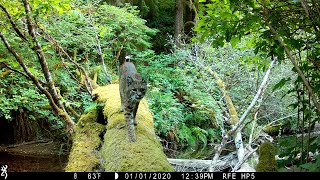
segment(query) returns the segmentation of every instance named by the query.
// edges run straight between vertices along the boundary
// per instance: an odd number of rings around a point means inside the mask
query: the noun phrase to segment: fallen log
[[[87,123],[86,119],[88,115],[82,115],[75,128],[75,136],[66,171],[97,171],[97,170],[109,172],[131,172],[135,171],[144,172],[150,172],[162,171],[164,172],[173,171],[173,168],[168,161],[158,137],[156,136],[153,125],[153,119],[145,98],[140,103],[136,117],[138,124],[136,127],[136,142],[129,142],[127,138],[127,131],[126,124],[123,113],[120,110],[120,102],[119,87],[118,83],[96,88],[92,93],[97,95],[97,103],[105,103],[102,113],[105,120],[107,120],[106,130],[105,133],[103,129],[97,121],[99,112],[96,112],[95,117],[95,122]],[[86,161],[85,165],[80,166],[77,159]],[[96,140],[101,137],[103,138],[103,142]],[[86,141],[90,145],[84,146],[84,145]],[[98,131],[94,130],[97,125]],[[80,130],[85,127],[86,131]],[[89,116],[90,119],[95,116]],[[78,145],[82,143],[82,147]],[[104,133],[103,136],[99,133]],[[95,140],[92,142],[91,138]],[[80,158],[76,156],[82,156]]]
[[[98,136],[105,131],[105,127],[101,124],[97,123],[98,111],[97,109],[93,109],[85,114],[81,116],[74,128],[72,149],[71,150],[66,168],[65,169],[66,172],[91,172],[96,171],[101,168],[99,154],[98,152],[101,145],[101,138]]]
[[[207,171],[211,165],[212,160],[208,160],[190,159],[174,159],[168,158],[169,163],[175,166],[185,167],[186,169],[190,167],[190,168],[199,169],[204,169]],[[225,169],[229,167],[233,167],[236,163],[235,159],[231,157],[225,156],[224,160],[217,160],[217,162],[215,166],[216,169],[220,169],[221,170]]]
[[[200,168],[200,167],[204,168],[208,168],[210,165],[212,160],[207,160],[191,159],[174,159],[168,158],[168,160],[170,163],[171,164],[181,166],[192,166],[190,167],[196,166]],[[218,161],[217,165],[225,165],[226,163],[227,162],[219,161]]]

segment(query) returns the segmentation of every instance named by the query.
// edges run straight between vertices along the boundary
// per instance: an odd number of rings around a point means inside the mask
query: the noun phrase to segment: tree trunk
[[[137,140],[134,142],[129,142],[127,138],[127,133],[126,122],[123,114],[120,110],[120,102],[119,87],[117,84],[115,84],[99,87],[93,91],[93,94],[97,94],[99,103],[105,103],[103,110],[103,118],[108,121],[106,126],[96,123],[104,120],[98,118],[99,113],[95,109],[84,115],[80,119],[75,128],[75,136],[66,171],[79,172],[86,171],[90,172],[98,170],[109,172],[130,172],[141,171],[145,172],[166,171],[173,171],[173,169],[166,158],[159,140],[154,131],[153,124],[153,119],[148,107],[146,100],[141,101],[138,109],[136,118],[138,123],[135,127]],[[103,132],[103,127],[107,128],[103,137]],[[99,140],[101,136],[104,140]],[[100,143],[103,143],[101,147]]]
[[[183,14],[184,0],[176,0],[176,7],[175,24],[175,30],[174,35],[175,45],[178,47],[180,47],[181,43],[181,37],[183,30],[184,23],[183,20]]]
[[[29,3],[29,1],[25,0],[23,1],[26,14],[28,30],[29,34],[32,38],[32,40],[35,44],[34,48],[34,52],[35,52],[41,65],[42,71],[44,75],[47,82],[47,85],[56,104],[62,108],[64,111],[64,108],[60,102],[59,97],[50,72],[49,69],[46,58],[42,49],[42,47],[37,38],[35,30],[33,23],[31,19],[31,9]]]
[[[28,0],[23,0],[24,7],[26,15],[28,30],[31,40],[30,44],[34,44],[31,48],[37,56],[42,68],[42,72],[45,76],[46,82],[43,82],[33,75],[28,68],[24,62],[23,59],[12,47],[1,32],[0,33],[1,40],[9,51],[16,59],[25,72],[24,76],[28,77],[37,87],[41,93],[45,94],[51,106],[53,111],[64,119],[68,126],[68,132],[72,132],[73,127],[74,123],[71,118],[66,111],[64,107],[59,98],[60,95],[58,94],[53,80],[41,45],[37,38],[34,25],[31,14],[31,10],[30,5]],[[5,7],[0,3],[0,7],[5,13],[10,22],[10,23],[17,34],[23,41],[28,41],[25,34],[20,31],[16,23],[14,22],[12,17]],[[48,90],[46,87],[43,86],[48,86]]]
[[[37,38],[36,32],[35,31],[35,27],[31,18],[31,10],[30,5],[28,0],[23,0],[24,7],[26,15],[28,31],[29,34],[32,38],[32,40],[35,45],[32,49],[36,54],[38,58],[40,65],[41,63],[42,72],[44,75],[47,82],[48,83],[46,83],[52,98],[54,100],[54,104],[59,107],[58,114],[60,116],[66,121],[68,127],[67,128],[68,131],[71,132],[73,131],[73,127],[74,123],[69,115],[66,110],[59,97],[60,95],[57,91],[49,69],[48,64],[40,43]]]
[[[97,48],[97,52],[102,64],[103,70],[105,74],[105,83],[106,81],[109,85],[111,82],[111,77],[108,72],[107,69],[107,68],[104,62],[103,54],[101,48],[100,41],[98,36],[96,33]]]
[[[197,15],[199,2],[187,1],[186,10],[186,14],[185,12],[186,17],[185,22],[185,26],[184,33],[189,37],[193,37],[192,30],[195,24],[196,19],[195,19]]]
[[[57,115],[61,116],[66,122],[68,126],[68,131],[72,132],[73,127],[74,123],[70,117],[66,112],[59,108],[59,107],[54,100],[54,99],[51,93],[45,88],[41,85],[45,83],[41,81],[38,78],[32,74],[26,65],[21,57],[10,45],[6,39],[0,31],[0,37],[3,42],[8,50],[15,58],[19,63],[22,68],[24,69],[26,77],[28,77],[36,86],[40,92],[44,94],[47,98],[52,109],[55,113]]]

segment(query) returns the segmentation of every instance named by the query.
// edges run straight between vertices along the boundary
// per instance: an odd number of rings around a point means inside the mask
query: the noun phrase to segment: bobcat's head
[[[128,96],[131,101],[136,101],[136,102],[141,100],[144,96],[146,92],[147,88],[147,81],[144,77],[143,79],[139,73],[135,73],[130,76],[127,77],[127,90]]]

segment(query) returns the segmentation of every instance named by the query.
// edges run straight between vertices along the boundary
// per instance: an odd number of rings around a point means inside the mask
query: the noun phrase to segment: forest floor
[[[50,142],[43,142],[23,143],[18,145],[10,146],[0,146],[0,164],[4,164],[8,165],[8,171],[11,172],[63,172],[68,159],[68,154],[62,151],[62,147],[61,142],[48,141]]]

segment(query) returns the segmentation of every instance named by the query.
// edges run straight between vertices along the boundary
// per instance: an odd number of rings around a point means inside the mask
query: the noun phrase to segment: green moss
[[[94,171],[97,166],[103,166],[106,171],[173,171],[173,169],[169,162],[168,162],[158,138],[154,132],[153,123],[153,119],[148,107],[146,100],[141,101],[136,117],[138,124],[136,127],[136,142],[128,142],[126,124],[123,113],[120,110],[120,102],[119,87],[116,83],[110,85],[96,88],[93,93],[98,95],[97,103],[106,103],[103,112],[104,118],[108,120],[108,123],[106,127],[100,124],[96,123],[98,115],[97,109],[93,109],[86,114],[81,116],[75,128],[74,143],[69,157],[69,161],[65,170],[68,171]],[[107,128],[104,138],[104,143],[100,151],[99,148],[101,141],[99,135]],[[103,165],[99,165],[99,156],[103,157],[105,164]]]
[[[99,99],[106,100],[106,105],[103,112],[106,119],[108,119],[107,131],[104,137],[104,144],[101,150],[102,156],[106,163],[104,166],[106,171],[173,171],[172,167],[168,162],[158,138],[155,134],[153,124],[153,119],[148,107],[147,102],[143,99],[140,103],[136,117],[138,124],[136,127],[136,134],[137,142],[128,142],[126,124],[123,114],[120,111],[120,103],[119,86],[117,85],[111,85],[97,89],[102,94],[99,94]]]
[[[279,133],[279,131],[281,127],[280,125],[271,126],[269,125],[267,126],[263,129],[266,133],[274,135]]]
[[[73,136],[73,145],[70,154],[67,166],[66,165],[65,171],[70,172],[89,172],[94,171],[97,166],[99,166],[99,161],[97,153],[99,147],[101,143],[101,140],[99,136],[106,128],[102,125],[96,122],[98,114],[96,109],[93,109],[86,114],[82,115],[75,127],[75,132]]]
[[[277,164],[275,158],[276,149],[275,148],[270,142],[266,142],[262,144],[261,144],[259,152],[259,163],[257,164],[256,171],[259,172],[273,172],[277,171]]]

